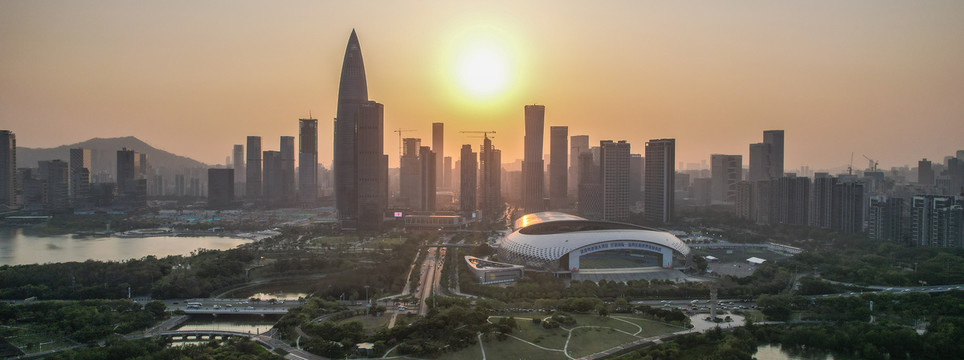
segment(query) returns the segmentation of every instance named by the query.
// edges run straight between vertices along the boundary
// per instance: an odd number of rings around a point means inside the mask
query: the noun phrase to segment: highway
[[[429,298],[436,292],[439,286],[441,277],[441,272],[444,262],[446,251],[445,247],[436,247],[426,249],[426,256],[420,268],[421,272],[420,277],[419,286],[416,292],[419,302],[418,314],[423,316],[427,315],[429,308]],[[452,236],[448,236],[444,236],[440,239],[440,243],[446,244]]]

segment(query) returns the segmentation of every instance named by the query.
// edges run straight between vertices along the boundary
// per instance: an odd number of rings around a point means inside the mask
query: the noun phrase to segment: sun
[[[457,58],[455,70],[459,86],[468,93],[477,97],[491,97],[499,94],[505,90],[509,82],[509,58],[505,49],[490,41],[483,40],[464,44]]]

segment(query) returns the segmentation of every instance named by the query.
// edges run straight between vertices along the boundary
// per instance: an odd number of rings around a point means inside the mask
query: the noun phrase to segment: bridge
[[[481,245],[475,244],[455,244],[441,243],[437,243],[435,244],[426,244],[421,246],[421,247],[426,248],[436,247],[443,248],[468,248],[477,247]]]
[[[282,315],[286,314],[291,307],[300,306],[300,304],[296,305],[275,307],[266,307],[250,309],[244,308],[187,308],[182,310],[185,314],[192,315],[204,315],[208,314],[216,316],[219,315]]]
[[[184,331],[165,331],[152,335],[146,335],[143,337],[157,336],[168,337],[175,341],[194,341],[221,340],[232,337],[246,338],[252,340],[272,352],[276,349],[280,349],[287,353],[285,359],[310,360],[327,360],[327,358],[312,354],[291,346],[280,340],[261,334],[254,334],[230,331],[210,330],[188,330]]]

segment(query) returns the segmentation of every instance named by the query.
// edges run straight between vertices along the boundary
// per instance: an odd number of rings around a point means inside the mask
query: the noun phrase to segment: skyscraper
[[[358,112],[363,103],[368,102],[367,82],[362,55],[356,33],[353,29],[348,42],[341,74],[337,104],[336,117],[334,123],[334,136],[333,147],[334,161],[333,166],[336,209],[340,220],[348,220],[353,223],[347,225],[353,228],[358,204],[356,162],[356,127]]]
[[[39,161],[39,168],[43,171],[42,177],[45,181],[46,199],[44,206],[46,210],[54,212],[62,212],[67,210],[70,204],[69,199],[69,164],[58,159],[57,160],[43,161]]]
[[[924,158],[918,162],[918,184],[928,186],[934,185],[935,181],[935,172],[932,166],[932,162]]]
[[[770,144],[764,143],[749,144],[749,175],[748,180],[752,182],[770,179],[768,165],[770,162],[769,158],[771,154],[770,148]]]
[[[400,196],[403,206],[414,209],[420,209],[421,203],[421,166],[419,160],[419,150],[421,146],[420,138],[405,138],[403,141],[403,151],[400,160]]]
[[[116,166],[116,180],[120,188],[123,189],[126,182],[131,181],[137,178],[140,172],[140,157],[136,151],[126,148],[117,151]]]
[[[344,228],[357,228],[370,229],[380,227],[387,204],[388,180],[387,157],[384,153],[383,144],[384,108],[382,104],[368,100],[367,83],[362,55],[357,36],[353,29],[347,45],[340,80],[336,114],[334,125],[334,162],[333,166],[336,208],[339,220]]]
[[[568,145],[568,126],[552,126],[550,129],[550,153],[549,176],[550,208],[557,209],[565,208],[568,202],[567,191],[568,193],[568,161],[567,157]]]
[[[142,158],[136,151],[126,148],[117,151],[116,166],[117,198],[114,204],[118,204],[122,207],[141,207],[146,206],[146,195],[147,185],[145,179],[140,178],[142,173],[140,162]]]
[[[436,122],[432,124],[432,151],[435,155],[436,159],[435,167],[436,171],[436,185],[440,187],[444,184],[444,123]]]
[[[579,157],[582,152],[589,151],[589,135],[575,135],[570,137],[570,148],[569,159],[570,163],[568,188],[569,193],[573,194],[577,194],[578,190],[580,169],[579,166]]]
[[[545,113],[545,105],[525,105],[525,117],[524,156],[522,167],[523,175],[523,205],[526,212],[531,213],[544,211],[544,196],[543,192],[544,176],[544,162],[542,156]]]
[[[290,136],[281,136],[280,141],[280,151],[282,171],[281,186],[282,201],[286,206],[294,203],[296,195],[295,176],[295,153],[294,137]]]
[[[762,143],[750,144],[749,177],[748,181],[755,181],[771,179],[777,179],[784,176],[784,130],[768,130],[763,132],[764,138]]]
[[[308,118],[306,119],[299,119],[299,126],[298,193],[298,200],[301,205],[305,207],[310,207],[314,206],[317,200],[318,196],[317,166],[318,162],[318,119]]]
[[[212,168],[208,170],[208,206],[214,208],[224,208],[230,206],[234,199],[234,180],[235,170],[231,169],[216,169]]]
[[[603,201],[602,214],[603,220],[624,222],[629,220],[630,206],[629,202],[630,158],[630,144],[625,141],[614,142],[607,140],[600,143],[600,167]]]
[[[784,176],[784,130],[767,130],[762,133],[764,138],[763,142],[770,145],[770,150],[769,162],[767,166],[769,177],[772,179],[779,178]]]
[[[360,229],[376,229],[381,226],[387,206],[388,186],[388,157],[384,152],[383,142],[384,126],[384,109],[382,104],[372,101],[360,105],[356,120],[357,127],[356,138],[356,160],[357,218],[356,227]]]
[[[714,202],[731,203],[735,203],[736,199],[736,184],[742,180],[742,155],[731,155],[711,154],[712,199]]]
[[[578,158],[579,179],[577,211],[580,216],[590,219],[598,219],[602,218],[603,208],[603,193],[601,181],[600,167],[594,158],[593,153],[587,150],[581,153]]]
[[[419,150],[419,159],[421,171],[420,188],[421,199],[419,199],[420,209],[424,211],[435,211],[436,209],[437,178],[435,169],[436,163],[435,154],[428,146],[422,146]]]
[[[16,198],[17,171],[16,158],[16,138],[13,131],[5,130],[0,130],[0,209],[17,207]]]
[[[265,206],[270,208],[280,206],[283,202],[283,193],[284,169],[281,151],[263,151],[262,190],[262,199]]]
[[[443,181],[441,188],[454,190],[452,187],[452,160],[453,160],[451,156],[446,156],[443,160],[443,167],[441,168]]]
[[[654,139],[645,144],[645,194],[644,217],[650,221],[666,223],[672,220],[674,210],[675,182],[675,139]]]
[[[89,199],[90,193],[91,150],[82,148],[70,148],[69,168],[70,198],[72,203],[75,208],[79,208],[86,207]]]
[[[464,144],[461,149],[461,154],[459,162],[460,166],[460,209],[463,217],[469,217],[475,213],[477,204],[477,188],[478,166],[477,153],[473,152],[470,144]]]
[[[262,140],[260,136],[247,136],[247,143],[246,170],[246,196],[249,200],[256,201],[262,197]]]
[[[137,179],[142,179],[146,180],[150,177],[151,173],[149,159],[149,155],[146,153],[138,153],[139,159],[139,163]]]
[[[235,195],[242,196],[244,190],[243,186],[244,182],[244,177],[246,176],[245,167],[245,161],[244,144],[235,144],[233,148],[233,159],[234,173],[233,178],[235,182]]]
[[[501,152],[493,146],[491,140],[486,136],[479,154],[480,160],[480,175],[479,198],[480,204],[479,208],[486,220],[495,221],[500,218],[504,203],[503,205],[501,194]]]
[[[645,158],[640,154],[630,154],[629,194],[629,201],[630,207],[634,207],[639,202],[643,201],[643,188],[642,190],[645,165]]]

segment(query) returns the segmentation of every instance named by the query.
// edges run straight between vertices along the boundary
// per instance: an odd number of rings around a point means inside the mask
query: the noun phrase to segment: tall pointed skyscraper
[[[334,123],[334,177],[336,208],[340,222],[344,228],[376,228],[380,226],[387,203],[387,157],[384,153],[383,144],[383,105],[368,99],[367,83],[363,60],[357,35],[353,29],[348,41],[340,81],[336,115]]]

